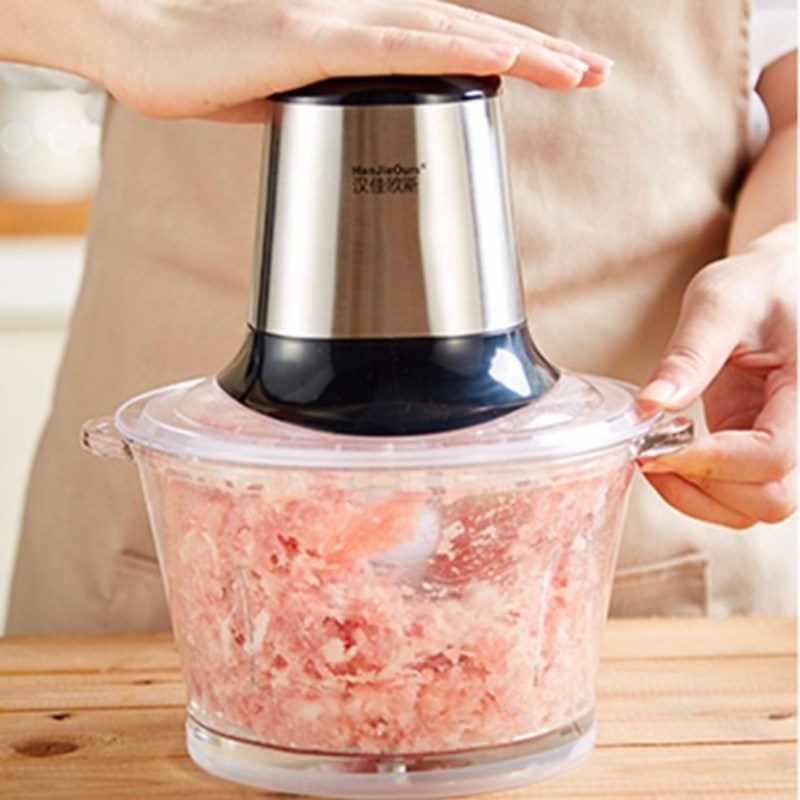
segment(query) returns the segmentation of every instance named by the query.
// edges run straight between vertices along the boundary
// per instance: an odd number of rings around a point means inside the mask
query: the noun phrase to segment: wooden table
[[[12,198],[0,196],[0,236],[19,236],[80,235],[86,233],[91,203],[90,197],[61,202],[57,201],[16,200]]]
[[[796,774],[795,621],[781,618],[612,621],[606,631],[599,682],[599,744],[590,761],[576,772],[538,785],[502,794],[497,798],[715,798],[795,798]],[[155,797],[222,798],[268,797],[272,795],[220,782],[194,767],[185,752],[182,726],[184,693],[171,640],[166,636],[11,638],[0,640],[0,796],[12,798],[144,798]]]

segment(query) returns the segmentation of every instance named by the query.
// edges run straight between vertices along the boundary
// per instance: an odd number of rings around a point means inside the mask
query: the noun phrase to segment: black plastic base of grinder
[[[536,350],[525,324],[504,332],[459,337],[376,339],[310,339],[286,337],[249,329],[248,339],[235,359],[218,377],[219,384],[229,395],[253,410],[298,425],[331,432],[358,435],[414,435],[452,430],[478,424],[521,408],[550,389],[559,375]]]

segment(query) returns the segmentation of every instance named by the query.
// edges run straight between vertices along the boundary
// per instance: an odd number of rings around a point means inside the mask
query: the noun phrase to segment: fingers
[[[793,472],[783,479],[769,484],[760,485],[723,481],[690,481],[710,497],[728,508],[764,523],[777,523],[786,519],[794,513],[797,507],[797,474]]]
[[[507,73],[512,69],[520,53],[520,48],[514,45],[486,42],[463,36],[425,32],[398,27],[369,27],[329,26],[320,30],[314,42],[316,60],[325,76],[348,76],[368,74],[451,74],[462,73],[482,75]]]
[[[784,520],[796,510],[796,388],[791,370],[780,370],[770,375],[764,383],[765,404],[755,418],[752,430],[722,430],[700,439],[681,452],[659,458],[642,466],[645,476],[670,504],[691,515],[712,522],[736,528],[746,527],[758,521],[772,523]]]
[[[543,34],[525,26],[506,22],[491,16],[432,2],[395,5],[390,10],[380,7],[371,12],[371,18],[386,25],[442,35],[465,37],[488,43],[501,43],[521,48],[519,55],[509,73],[531,81],[544,88],[567,89],[579,86],[600,86],[610,73],[610,60],[597,56],[591,59],[598,67],[572,53],[546,46]],[[572,48],[575,53],[582,53],[576,45]]]
[[[790,472],[793,466],[791,457],[784,445],[759,431],[723,431],[701,438],[681,452],[655,459],[641,466],[647,474],[676,473],[693,479],[733,481],[740,483],[763,484],[782,479]]]
[[[771,374],[765,383],[765,404],[755,419],[751,430],[723,430],[701,438],[681,451],[652,460],[641,468],[649,474],[672,472],[694,479],[732,481],[739,483],[767,484],[783,480],[796,468],[796,411],[797,393],[792,370],[786,369]]]
[[[750,430],[764,407],[764,392],[765,380],[763,375],[746,371],[729,363],[722,369],[703,394],[703,404],[707,426],[711,432],[723,430]]]
[[[647,474],[646,478],[669,503],[683,512],[710,522],[736,528],[748,527],[756,522],[777,523],[788,519],[797,510],[797,477],[795,472],[783,479],[770,484],[759,485],[722,481],[697,481],[672,474]]]
[[[720,370],[737,346],[744,328],[744,321],[723,289],[706,280],[695,279],[687,290],[678,323],[666,354],[657,367],[650,381],[639,393],[639,398],[672,409],[684,408],[698,398]]]
[[[749,528],[758,521],[754,518],[728,507],[682,477],[671,474],[646,474],[646,478],[667,503],[683,513],[704,521],[737,529]]]
[[[604,73],[597,72],[591,69],[584,75],[578,88],[596,88],[602,86],[610,75],[610,69]]]
[[[553,51],[568,55],[589,65],[589,72],[601,77],[601,82],[608,76],[614,64],[612,60],[598,53],[585,49],[570,41],[550,36],[524,24],[459,6],[441,3],[437,0],[416,0],[413,6],[441,13],[445,8],[448,15],[472,23],[479,23],[494,32],[502,32],[521,41],[545,47]]]

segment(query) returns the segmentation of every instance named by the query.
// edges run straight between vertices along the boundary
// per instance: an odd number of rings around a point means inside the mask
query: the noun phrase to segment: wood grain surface
[[[533,800],[555,798],[655,800],[659,798],[795,798],[796,792],[796,630],[793,618],[755,618],[611,621],[606,629],[598,687],[598,748],[587,764],[570,774],[539,784],[494,796],[508,800]],[[279,796],[227,784],[201,772],[186,756],[182,730],[184,693],[172,640],[167,636],[0,638],[0,798],[274,798]]]
[[[86,198],[60,202],[52,201],[18,200],[6,197],[0,197],[0,235],[6,236],[69,235],[80,235],[86,232],[90,212],[91,200]]]

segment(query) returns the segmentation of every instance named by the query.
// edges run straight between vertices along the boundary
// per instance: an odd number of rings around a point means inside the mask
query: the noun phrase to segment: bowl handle
[[[106,458],[120,460],[132,460],[133,456],[129,443],[119,434],[112,417],[103,417],[88,421],[83,426],[81,432],[81,446],[88,452],[94,455]]]
[[[679,451],[689,444],[694,440],[694,423],[690,418],[683,416],[669,416],[664,419],[638,442],[637,455],[638,460],[648,460]]]

